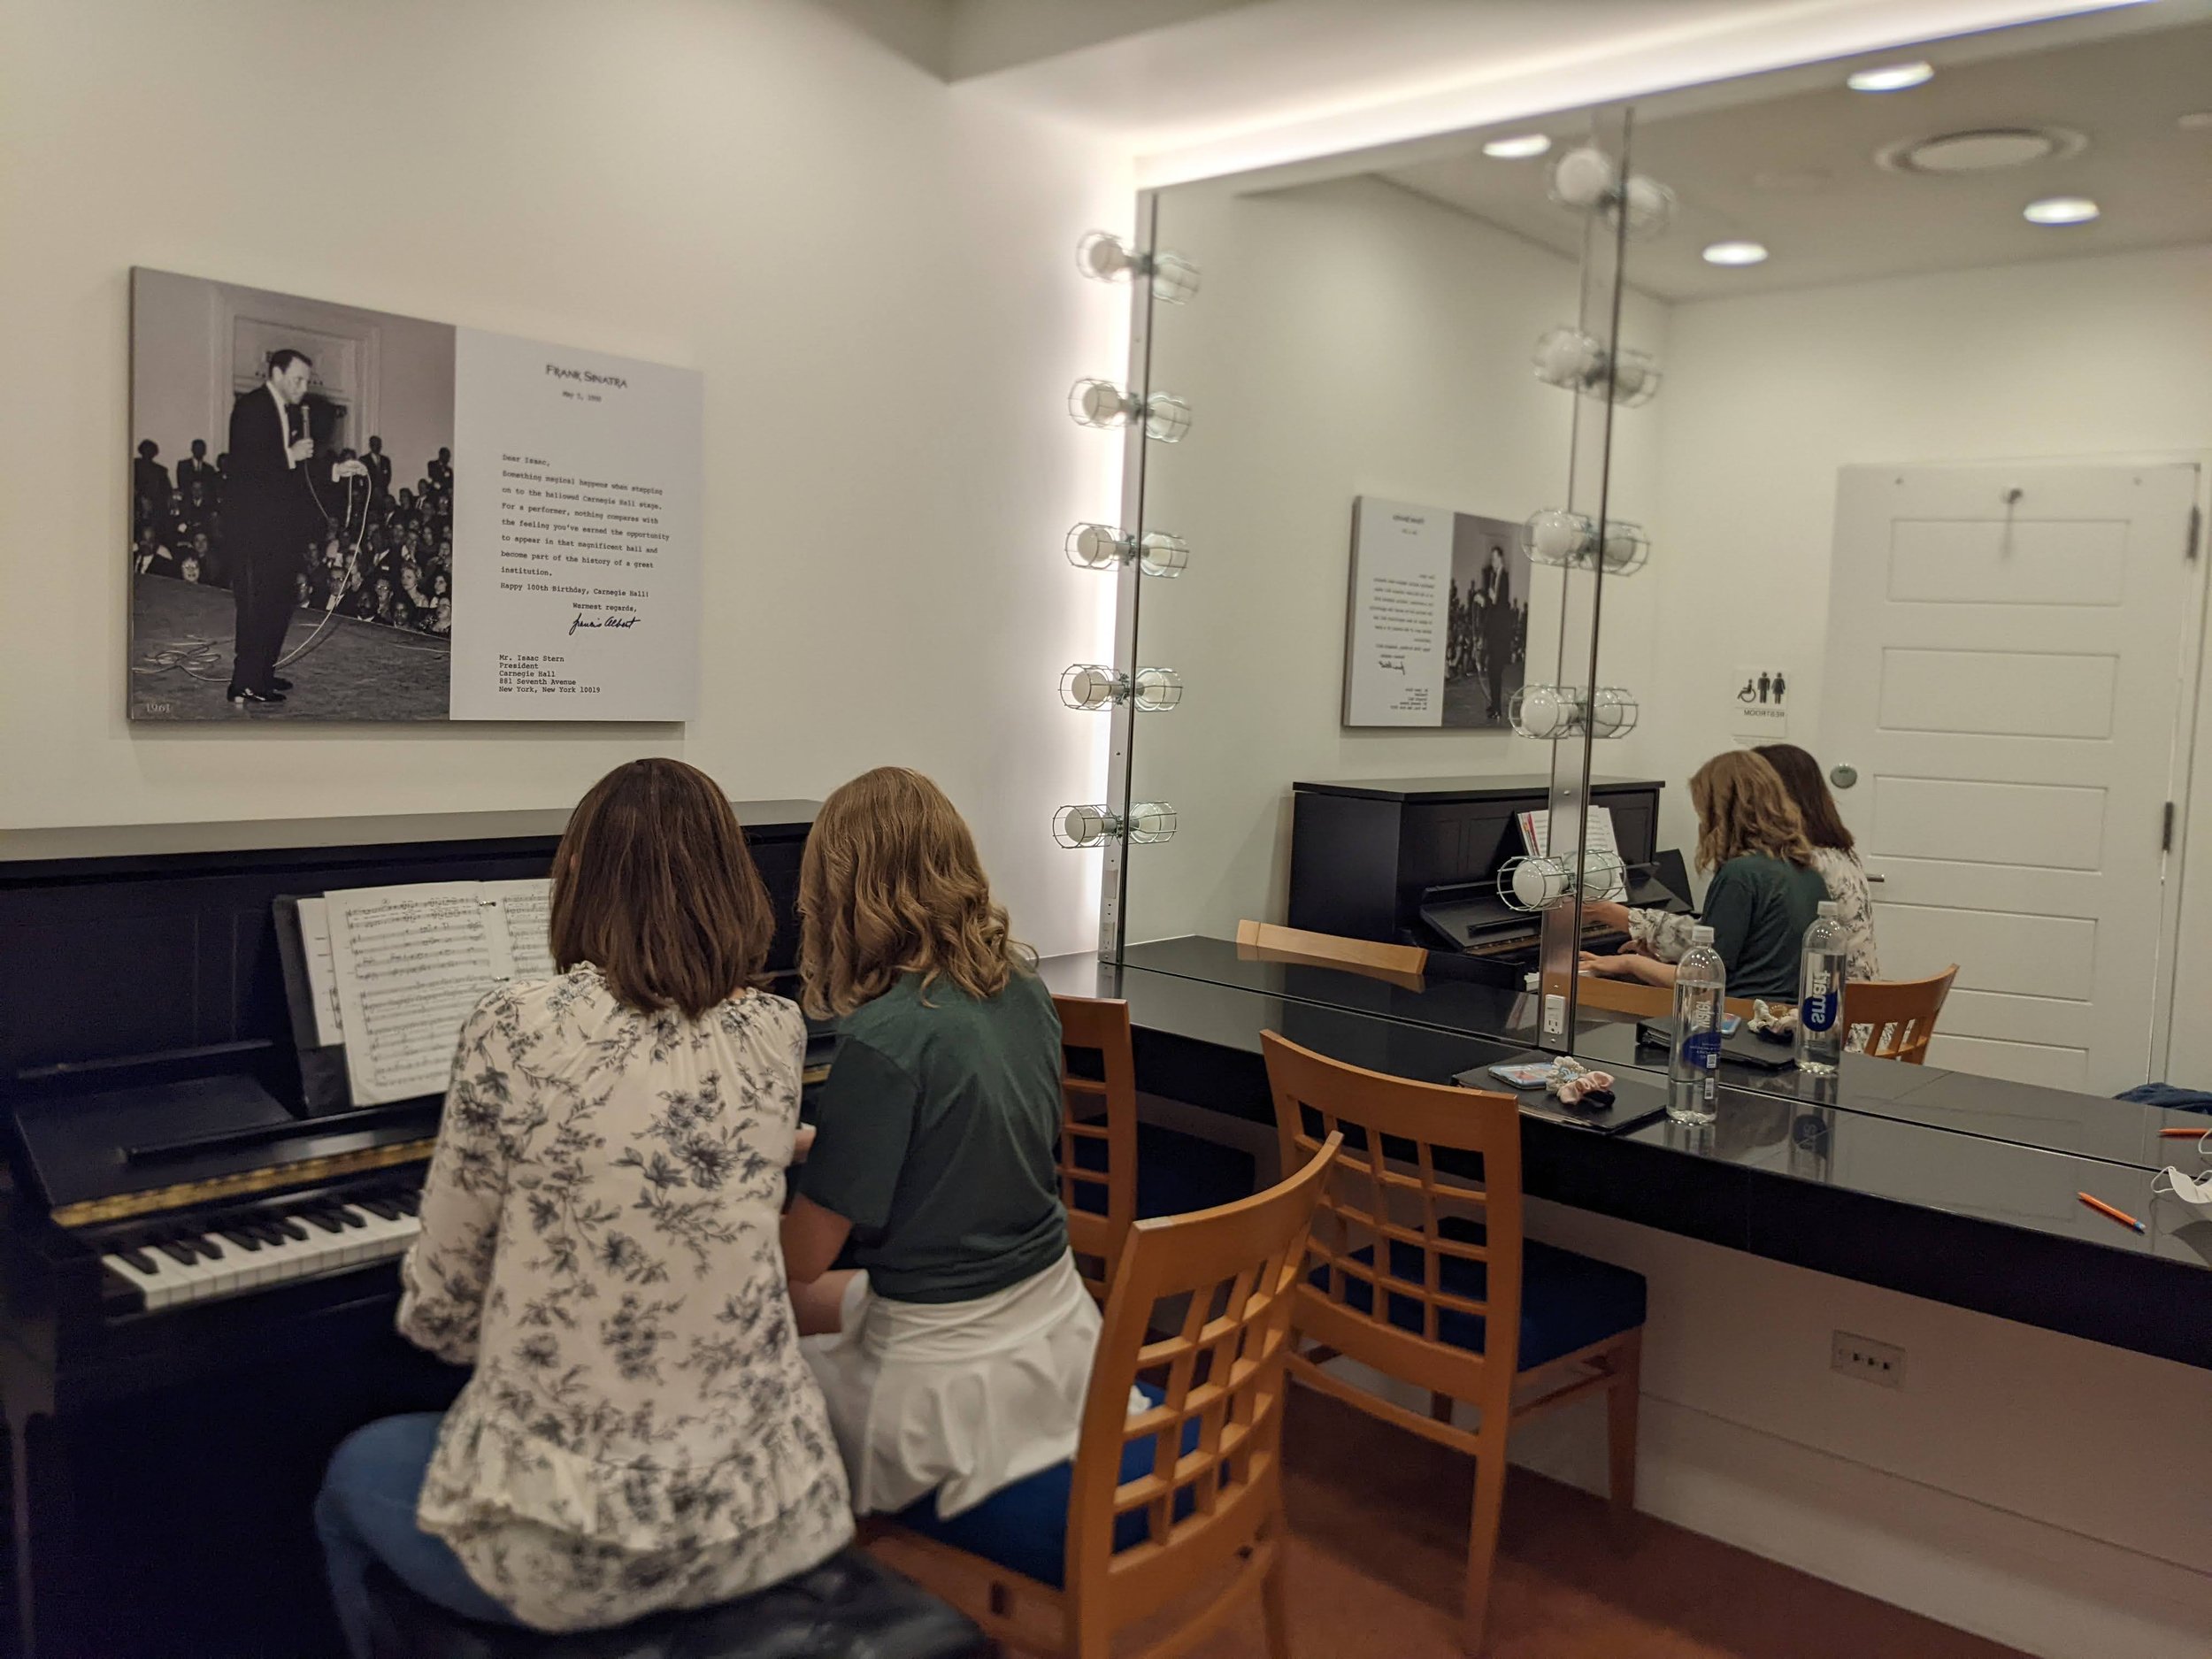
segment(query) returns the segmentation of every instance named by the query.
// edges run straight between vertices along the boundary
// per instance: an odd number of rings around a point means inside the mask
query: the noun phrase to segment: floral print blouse
[[[673,1011],[644,1016],[617,1002],[596,968],[583,964],[559,979],[509,984],[486,995],[465,1023],[420,1211],[421,1233],[403,1261],[400,1332],[440,1357],[476,1370],[446,1418],[421,1491],[418,1522],[452,1547],[474,1579],[528,1624],[549,1630],[606,1627],[660,1609],[722,1601],[813,1567],[853,1535],[846,1479],[818,1389],[799,1352],[777,1231],[797,1123],[804,1026],[791,1002],[752,991],[690,1021]]]
[[[1845,927],[1848,956],[1847,972],[1851,983],[1880,979],[1879,959],[1874,935],[1870,888],[1858,856],[1830,847],[1814,848],[1813,867],[1820,873],[1829,897],[1838,904],[1838,918]],[[1630,936],[1634,941],[1647,945],[1659,960],[1676,963],[1689,948],[1694,916],[1653,910],[1630,910]]]

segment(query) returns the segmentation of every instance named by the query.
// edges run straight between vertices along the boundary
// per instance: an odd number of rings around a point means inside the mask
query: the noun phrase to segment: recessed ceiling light
[[[1768,250],[1760,242],[1746,240],[1732,240],[1714,242],[1702,249],[1702,257],[1707,263],[1725,266],[1743,266],[1755,265],[1765,261],[1769,256]]]
[[[2032,202],[2023,211],[2023,216],[2031,223],[2047,226],[2065,226],[2086,223],[2098,219],[2101,211],[2094,201],[2082,197],[2052,197]]]
[[[2185,113],[2178,118],[2177,126],[2185,130],[2199,130],[2212,129],[2212,109]]]
[[[2047,127],[2036,127],[1972,129],[1899,141],[1877,152],[1876,162],[1886,170],[1927,175],[1956,175],[2070,158],[2087,147],[2086,136],[2072,129]]]
[[[1895,92],[1924,84],[1933,77],[1934,68],[1924,60],[1877,66],[1855,72],[1847,76],[1847,84],[1852,90],[1872,93]]]
[[[1551,146],[1551,139],[1540,133],[1515,135],[1489,141],[1482,146],[1483,154],[1495,158],[1517,159],[1534,157],[1547,153]]]

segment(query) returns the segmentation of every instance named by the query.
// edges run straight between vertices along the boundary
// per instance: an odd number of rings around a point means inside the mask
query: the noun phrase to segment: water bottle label
[[[1686,1062],[1694,1069],[1709,1071],[1717,1071],[1723,1045],[1721,1034],[1717,1030],[1691,1033],[1683,1040],[1682,1051]]]
[[[1840,998],[1835,991],[1830,990],[1824,994],[1811,995],[1805,997],[1801,1004],[1801,1023],[1808,1032],[1821,1033],[1832,1029],[1836,1025],[1839,1012]]]

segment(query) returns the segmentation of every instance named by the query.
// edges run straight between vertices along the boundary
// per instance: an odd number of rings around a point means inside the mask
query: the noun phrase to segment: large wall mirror
[[[2106,1094],[2154,1079],[2212,1088],[2212,732],[2201,729],[2205,480],[2212,467],[2212,7],[2169,4],[1922,45],[1264,173],[1171,188],[1148,200],[1150,239],[1203,270],[1196,303],[1150,306],[1143,384],[1192,411],[1182,441],[1143,445],[1141,531],[1182,538],[1189,565],[1172,580],[1135,580],[1135,662],[1180,675],[1179,704],[1132,717],[1128,797],[1173,803],[1173,840],[1127,849],[1118,936],[1125,962],[1563,1046],[1592,1033],[1621,974],[1576,974],[1577,947],[1617,955],[1618,911],[1691,911],[1707,896],[1692,778],[1712,756],[1783,743],[1805,751],[1868,878],[1881,979],[1916,981],[1958,966],[1927,1060],[1949,1069]],[[1355,994],[1341,973],[1308,979],[1278,928],[1427,952],[1417,991],[1384,949]],[[1546,1032],[1542,990],[1573,996],[1580,1022]],[[1532,866],[1567,853],[1590,903]],[[1663,957],[1678,927],[1631,924]]]

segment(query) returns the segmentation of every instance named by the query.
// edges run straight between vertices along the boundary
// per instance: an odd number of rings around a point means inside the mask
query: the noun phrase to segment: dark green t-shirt
[[[1747,855],[1727,860],[1716,872],[1707,892],[1701,920],[1715,930],[1715,944],[1726,970],[1726,993],[1732,996],[1793,1002],[1797,999],[1803,934],[1816,917],[1818,904],[1829,895],[1819,872],[1763,856]]]
[[[1054,1153],[1061,1122],[1061,1033],[1052,998],[1035,975],[1017,972],[998,995],[979,1001],[941,978],[923,993],[920,975],[910,973],[840,1021],[840,1047],[816,1106],[818,1136],[798,1179],[798,1192],[854,1224],[854,1260],[869,1272],[872,1291],[892,1300],[925,1302],[964,1302],[1001,1291],[1051,1266],[1068,1250],[1066,1219],[1057,1192]]]

